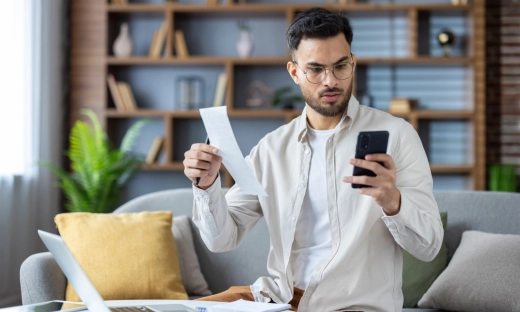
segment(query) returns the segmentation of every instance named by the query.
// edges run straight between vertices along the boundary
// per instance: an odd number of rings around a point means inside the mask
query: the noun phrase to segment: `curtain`
[[[0,307],[11,306],[21,304],[19,273],[21,263],[30,255],[39,252],[46,251],[37,234],[37,229],[56,232],[53,220],[54,216],[60,212],[60,192],[56,185],[56,180],[47,169],[38,166],[37,161],[44,161],[60,165],[63,153],[63,131],[65,123],[64,95],[67,89],[64,80],[66,76],[66,44],[67,6],[65,0],[1,0],[0,5],[0,39],[3,44],[0,50],[0,67],[5,70],[0,71],[0,155]]]

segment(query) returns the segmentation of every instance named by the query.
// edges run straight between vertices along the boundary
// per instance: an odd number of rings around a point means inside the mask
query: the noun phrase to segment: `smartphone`
[[[368,131],[366,132],[360,132],[358,135],[356,147],[355,158],[361,159],[365,159],[365,156],[369,154],[386,154],[388,142],[389,135],[389,131]],[[353,166],[353,176],[369,176],[373,177],[376,176],[374,172],[370,170]],[[360,184],[352,184],[352,187],[354,188],[371,187],[366,185]]]

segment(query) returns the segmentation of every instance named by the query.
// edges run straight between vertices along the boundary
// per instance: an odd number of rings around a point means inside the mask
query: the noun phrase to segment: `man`
[[[352,31],[348,18],[321,8],[313,8],[298,15],[285,33],[292,58],[286,67],[294,82],[299,85],[307,106],[300,117],[268,134],[251,151],[246,160],[270,197],[261,197],[245,194],[235,184],[224,197],[218,176],[221,160],[215,147],[196,143],[185,154],[185,175],[194,182],[200,177],[200,185],[193,187],[195,196],[193,219],[210,251],[221,252],[235,248],[261,217],[265,217],[269,228],[271,247],[267,264],[270,277],[260,277],[251,287],[233,287],[224,293],[211,296],[206,300],[231,301],[241,298],[265,302],[289,302],[300,311],[329,311],[344,308],[372,311],[401,311],[403,302],[401,287],[402,279],[402,249],[424,261],[431,261],[439,251],[443,236],[442,224],[432,192],[432,179],[426,155],[416,131],[404,120],[374,109],[362,106],[351,96],[353,75],[357,59],[351,51]],[[372,154],[364,160],[353,159],[359,131],[387,130],[390,134],[387,154]],[[353,165],[375,171],[376,177],[352,177]],[[370,185],[358,190],[351,187],[352,183]]]

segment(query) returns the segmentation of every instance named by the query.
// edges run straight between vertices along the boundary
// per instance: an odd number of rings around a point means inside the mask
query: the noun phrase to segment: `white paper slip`
[[[257,179],[251,169],[247,164],[237,143],[227,115],[227,107],[223,106],[221,107],[216,107],[200,109],[201,116],[211,145],[217,147],[219,151],[218,155],[222,157],[223,163],[241,190],[248,194],[264,196],[268,196],[264,189]]]
[[[217,305],[207,308],[207,312],[269,312],[284,311],[290,309],[292,305],[286,304],[264,303],[243,300],[241,299],[233,302]]]

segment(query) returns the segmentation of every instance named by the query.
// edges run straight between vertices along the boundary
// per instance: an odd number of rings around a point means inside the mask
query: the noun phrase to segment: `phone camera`
[[[368,149],[370,141],[370,136],[368,135],[361,135],[360,142],[360,146],[361,150],[365,150]]]

